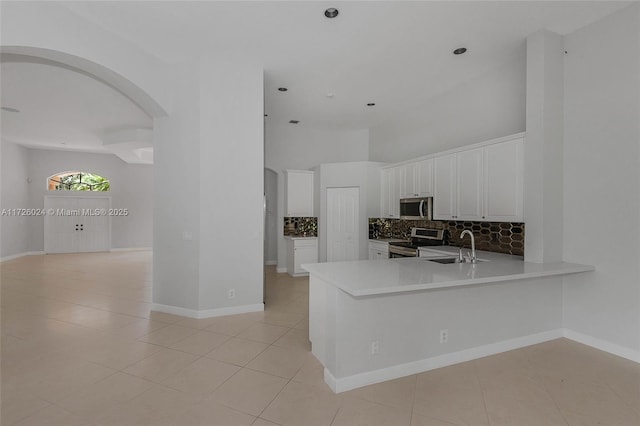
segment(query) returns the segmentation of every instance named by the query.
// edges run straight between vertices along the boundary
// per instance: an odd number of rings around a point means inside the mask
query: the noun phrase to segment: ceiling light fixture
[[[0,107],[0,109],[5,111],[14,113],[18,113],[21,111],[15,108],[7,107],[2,106],[4,107]]]
[[[277,90],[281,92],[285,92],[289,90],[285,87],[281,87],[277,89]]]
[[[326,96],[328,98],[332,98],[334,97],[334,93],[327,93]]]
[[[371,107],[377,105],[374,103],[367,103],[367,106]]]
[[[453,53],[455,55],[459,55],[464,54],[467,50],[466,48],[462,47],[454,50]]]
[[[298,124],[299,122],[299,120],[290,120],[289,123],[292,124]]]
[[[334,8],[327,8],[324,13],[325,17],[332,19],[333,18],[337,17],[339,13],[338,9]]]

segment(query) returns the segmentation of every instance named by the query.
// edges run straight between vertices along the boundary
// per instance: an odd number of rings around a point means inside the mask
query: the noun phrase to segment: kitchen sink
[[[458,259],[453,257],[451,258],[442,258],[430,259],[426,259],[429,261],[438,263],[442,264],[446,264],[457,263],[458,261]]]
[[[428,259],[430,258],[425,259],[425,260],[442,264],[446,264],[459,263],[458,258],[459,257],[450,257],[448,258],[440,258]],[[477,264],[478,263],[485,262],[488,260],[484,259],[476,259]],[[468,263],[466,261],[462,263]]]

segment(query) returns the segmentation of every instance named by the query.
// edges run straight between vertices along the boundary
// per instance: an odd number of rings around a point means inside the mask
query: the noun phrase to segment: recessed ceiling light
[[[290,120],[289,123],[292,124],[298,124],[299,122],[299,120]]]
[[[326,97],[331,98],[335,97],[334,96],[334,93],[328,93],[327,92]]]
[[[467,50],[466,48],[462,47],[460,48],[458,48],[453,51],[453,54],[458,55],[464,54]]]
[[[8,107],[0,107],[0,109],[5,111],[14,113],[18,113],[21,111],[19,110],[14,108]]]
[[[325,17],[329,18],[333,18],[337,17],[339,13],[338,9],[334,8],[327,8],[324,13]]]
[[[279,90],[277,91],[284,92],[288,91],[289,90],[285,87],[281,87],[277,89]]]
[[[371,106],[369,107],[374,106],[377,104],[373,103],[367,103],[367,106]]]

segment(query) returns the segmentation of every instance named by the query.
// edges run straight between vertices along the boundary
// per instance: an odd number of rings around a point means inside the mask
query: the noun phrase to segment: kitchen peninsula
[[[544,264],[524,262],[521,257],[479,251],[477,264],[465,263],[441,264],[422,258],[386,259],[302,265],[310,274],[310,317],[309,332],[313,353],[323,365],[325,380],[335,393],[521,347],[562,336],[562,275],[593,271],[592,266],[561,262]],[[441,247],[452,255],[457,255],[457,248]]]

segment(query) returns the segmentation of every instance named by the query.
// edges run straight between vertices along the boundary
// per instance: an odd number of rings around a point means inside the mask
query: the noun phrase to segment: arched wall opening
[[[117,205],[131,211],[127,216],[113,218],[111,249],[126,249],[151,248],[154,239],[152,225],[154,216],[153,187],[153,170],[150,165],[124,163],[118,158],[95,153],[40,149],[26,149],[3,135],[3,157],[7,156],[6,162],[18,162],[23,172],[19,174],[26,183],[20,199],[10,203],[3,196],[3,204],[37,208],[42,206],[49,190],[37,184],[46,181],[54,172],[78,170],[93,172],[112,178],[115,190],[108,193]],[[52,63],[56,66],[87,76],[123,95],[150,117],[155,128],[156,120],[168,117],[167,108],[156,101],[155,97],[126,76],[114,71],[109,67],[66,52],[38,47],[13,45],[0,47],[0,61],[12,62]],[[14,236],[9,232],[3,232],[1,257],[5,258],[30,253],[40,253],[43,249],[43,218],[35,218],[22,226],[2,226],[5,230],[12,229]],[[63,191],[56,191],[60,195],[74,195]],[[11,172],[9,167],[3,173],[3,181],[6,174]],[[3,182],[3,186],[10,184]]]
[[[54,62],[62,66],[91,76],[115,89],[130,99],[151,117],[156,118],[168,116],[167,110],[150,95],[136,84],[124,76],[116,72],[105,66],[78,56],[59,51],[49,49],[27,46],[0,46],[0,54],[5,55],[13,55],[43,59]]]

